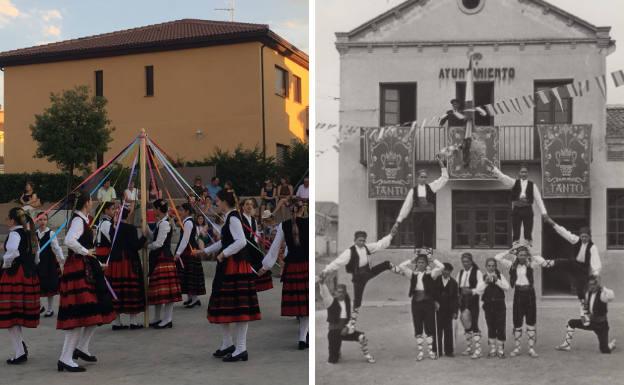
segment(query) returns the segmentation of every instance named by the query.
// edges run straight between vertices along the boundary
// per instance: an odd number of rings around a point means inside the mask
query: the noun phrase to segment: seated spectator
[[[162,199],[162,192],[159,188],[155,183],[152,183],[151,186],[149,193],[149,200],[153,202],[154,201],[158,199]]]
[[[32,217],[33,212],[38,208],[41,207],[41,202],[34,190],[33,183],[28,180],[25,185],[24,191],[21,195],[19,200],[23,207],[22,208]]]
[[[305,177],[303,180],[303,184],[299,186],[297,190],[296,197],[300,198],[301,199],[307,203],[309,200],[309,177]]]
[[[110,179],[109,181],[108,179],[104,182],[103,186],[98,189],[97,195],[97,199],[101,205],[101,203],[110,202],[114,202],[117,198],[115,189],[111,187]]]
[[[264,182],[264,186],[261,189],[260,193],[261,203],[260,212],[264,212],[264,210],[268,210],[273,211],[277,204],[277,199],[276,188],[274,185],[272,180],[269,179]]]
[[[222,189],[220,185],[220,181],[218,177],[217,178],[216,176],[211,178],[211,180],[210,184],[206,187],[208,191],[210,199],[211,199],[212,203],[215,203],[217,193]]]
[[[193,190],[197,196],[201,196],[202,192],[203,192],[204,188],[202,181],[202,179],[200,176],[196,176],[194,180]]]
[[[283,206],[289,207],[290,198],[291,199],[293,195],[293,186],[288,183],[288,178],[284,176],[280,180],[280,184],[277,189],[278,195],[278,202],[274,211],[274,213],[278,211]]]

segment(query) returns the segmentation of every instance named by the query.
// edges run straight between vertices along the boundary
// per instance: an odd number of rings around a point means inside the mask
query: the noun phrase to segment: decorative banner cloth
[[[590,175],[591,147],[591,125],[579,125],[563,124],[561,125],[538,125],[541,146],[542,178],[542,194],[544,198],[590,198]]]
[[[402,140],[410,131],[410,127],[399,127],[383,136],[374,136],[366,135],[368,193],[369,199],[403,200],[414,183],[413,176],[414,141],[412,136],[406,141]]]
[[[448,169],[450,179],[459,179],[482,180],[497,179],[494,175],[487,171],[486,166],[488,165],[487,160],[500,168],[499,147],[499,136],[497,127],[489,126],[477,126],[472,128],[472,140],[470,148],[470,160],[468,168],[464,168],[464,164],[461,150],[455,151],[453,155],[448,158]],[[448,131],[448,145],[452,145],[457,146],[461,144],[464,138],[465,127],[450,127]]]

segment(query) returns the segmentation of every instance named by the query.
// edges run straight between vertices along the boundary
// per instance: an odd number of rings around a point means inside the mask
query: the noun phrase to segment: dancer
[[[547,215],[545,221],[552,226],[557,233],[573,245],[573,254],[572,258],[560,258],[554,260],[555,266],[560,266],[567,270],[576,289],[577,296],[580,302],[580,312],[581,316],[585,315],[586,310],[585,295],[587,288],[587,280],[590,275],[600,276],[602,266],[597,246],[592,242],[591,235],[591,231],[589,227],[581,227],[579,231],[579,236],[573,234],[564,227],[559,225]]]
[[[436,303],[437,311],[437,338],[434,344],[439,350],[440,356],[445,355],[448,357],[454,357],[453,320],[458,318],[458,303],[459,293],[457,281],[451,275],[453,268],[452,264],[445,262],[441,275],[435,280],[434,291],[434,299]]]
[[[333,261],[325,267],[321,273],[323,279],[330,273],[338,270],[344,266],[347,272],[352,275],[354,298],[353,308],[349,322],[347,326],[352,333],[355,328],[362,302],[364,290],[368,282],[381,273],[396,267],[388,260],[372,266],[371,255],[390,246],[393,237],[396,233],[397,229],[393,228],[392,232],[380,240],[374,243],[366,243],[367,235],[365,231],[359,230],[354,233],[354,244],[349,248],[344,251]]]
[[[601,353],[610,354],[615,348],[615,338],[609,342],[609,326],[607,316],[608,308],[607,303],[614,299],[614,292],[606,287],[600,285],[600,276],[590,276],[587,283],[588,287],[585,297],[587,308],[586,316],[579,319],[570,319],[567,324],[566,335],[562,344],[556,347],[557,350],[564,351],[571,351],[571,342],[576,329],[591,330],[597,335]]]
[[[4,243],[5,253],[2,260],[2,266],[0,270],[0,328],[8,330],[15,354],[12,358],[9,358],[6,362],[11,365],[22,364],[28,360],[28,350],[24,341],[22,327],[35,328],[39,325],[39,302],[40,292],[39,281],[36,270],[36,259],[35,254],[38,247],[32,221],[23,208],[14,207],[9,212],[7,222],[9,233]]]
[[[232,193],[222,190],[217,193],[216,205],[225,218],[225,222],[221,230],[221,239],[203,250],[203,252],[195,251],[196,255],[218,253],[216,272],[209,301],[207,318],[212,323],[221,324],[223,336],[221,347],[213,353],[213,357],[222,358],[226,362],[248,361],[248,355],[246,344],[248,325],[250,321],[261,320],[261,315],[256,290],[256,277],[250,264],[245,257],[243,251],[247,243],[239,212],[236,209],[236,200]],[[232,327],[235,338],[235,344],[232,339]]]
[[[498,269],[496,259],[489,257],[486,261],[486,272],[484,276],[483,281],[479,282],[475,291],[477,294],[481,295],[483,303],[483,308],[488,329],[488,341],[490,348],[487,358],[497,357],[501,359],[505,359],[504,344],[506,340],[506,316],[505,293],[510,287],[508,282]]]
[[[278,227],[276,235],[262,263],[264,267],[258,272],[259,276],[271,269],[277,260],[282,243],[286,243],[286,254],[282,274],[282,293],[281,316],[298,317],[299,321],[299,351],[309,348],[307,340],[309,320],[308,306],[309,238],[309,218],[304,216],[305,208],[301,200],[294,198],[290,206],[292,211],[292,218],[281,223]]]
[[[524,239],[532,246],[532,241],[533,219],[534,213],[532,207],[534,203],[538,206],[542,216],[545,218],[547,214],[538,186],[528,179],[528,166],[524,163],[520,165],[519,175],[519,179],[514,179],[504,174],[488,160],[486,160],[490,165],[491,172],[507,187],[511,187],[512,215],[512,239],[514,244],[518,244],[520,237],[520,229],[523,228]]]
[[[95,250],[95,254],[98,260],[102,263],[106,263],[111,252],[112,239],[110,234],[110,230],[112,226],[112,221],[115,211],[115,203],[110,201],[103,203],[102,213],[96,229]]]
[[[47,226],[48,218],[47,214],[43,212],[38,212],[37,217],[38,228],[36,232],[38,241],[39,251],[39,263],[38,270],[41,289],[41,296],[46,298],[46,306],[41,306],[40,313],[45,312],[44,317],[48,318],[54,316],[53,302],[54,298],[59,292],[59,285],[61,274],[61,270],[59,262],[64,262],[65,258],[56,236]],[[40,249],[47,244],[49,245],[44,250]]]
[[[57,329],[65,330],[65,339],[63,347],[57,366],[59,371],[82,372],[87,369],[79,365],[73,360],[79,358],[88,362],[96,362],[97,358],[90,353],[90,341],[97,326],[110,323],[115,319],[111,296],[108,290],[102,267],[92,251],[94,246],[93,233],[90,228],[88,214],[93,206],[89,193],[79,192],[74,195],[74,211],[64,243],[68,248],[68,256],[64,265],[60,286],[60,303],[57,324]]]
[[[113,245],[109,262],[105,274],[117,297],[113,302],[113,307],[117,315],[112,324],[112,331],[127,329],[140,329],[144,326],[137,320],[137,315],[145,310],[145,299],[143,271],[139,254],[139,250],[143,248],[146,240],[143,236],[139,239],[136,226],[127,223],[129,212],[127,208],[121,208],[121,221],[118,229],[111,228],[111,236],[115,241]],[[129,314],[129,326],[122,325],[121,314]],[[114,236],[115,230],[118,235]]]
[[[347,325],[350,318],[351,306],[351,301],[347,293],[346,285],[342,284],[337,285],[335,294],[331,293],[323,278],[321,278],[320,285],[320,295],[324,305],[327,310],[327,321],[329,325],[327,339],[328,337],[329,355],[328,362],[334,364],[339,361],[342,341],[355,341],[359,342],[364,358],[370,363],[375,363],[375,360],[368,350],[368,341],[364,333],[356,330],[349,332]]]
[[[428,267],[431,255],[419,254],[414,261],[410,260],[405,261],[398,266],[398,273],[410,279],[410,286],[408,294],[411,299],[412,314],[418,351],[416,360],[421,361],[424,357],[423,346],[423,342],[426,342],[428,349],[428,355],[430,359],[437,359],[437,355],[433,346],[433,339],[435,335],[435,312],[436,312],[434,300],[435,294],[435,285],[434,281],[442,272],[444,265],[436,259],[431,260],[435,266],[433,269]],[[415,264],[415,271],[408,266],[413,263]]]
[[[441,175],[438,179],[427,185],[427,173],[424,169],[417,172],[417,184],[408,192],[392,230],[396,233],[401,222],[413,212],[413,217],[415,233],[415,248],[425,248],[432,249],[434,240],[433,238],[435,222],[435,210],[436,194],[447,182],[449,177],[447,169],[442,161],[438,159],[439,164],[441,168]]]
[[[537,317],[536,304],[536,296],[534,286],[534,270],[539,267],[548,268],[554,265],[553,261],[547,261],[538,255],[531,256],[529,249],[523,245],[509,251],[505,251],[498,254],[494,257],[499,263],[509,269],[510,285],[514,289],[513,310],[513,328],[514,342],[515,346],[510,355],[512,357],[519,355],[521,351],[521,340],[523,332],[522,326],[526,321],[526,332],[528,340],[528,352],[531,357],[535,358],[539,357],[535,350],[536,338],[536,321]],[[505,259],[506,254],[514,257],[513,261]]]
[[[205,281],[204,273],[201,258],[193,255],[192,250],[199,250],[199,246],[197,240],[197,232],[195,222],[193,218],[195,212],[190,203],[183,203],[180,209],[180,213],[184,219],[181,228],[181,234],[175,255],[176,260],[181,258],[182,264],[178,264],[182,293],[187,295],[187,299],[184,303],[185,308],[189,309],[202,306],[198,296],[206,294]]]
[[[255,209],[256,203],[254,198],[246,198],[243,203],[243,210],[241,217],[247,243],[245,249],[252,267],[257,271],[262,268],[262,260],[264,256],[256,240],[261,238],[260,233],[255,218]],[[257,292],[269,290],[273,288],[273,285],[271,271],[267,271],[266,273],[256,278],[256,290]]]
[[[468,168],[470,164],[470,149],[472,138],[472,133],[468,125],[468,120],[462,108],[460,100],[456,99],[452,99],[450,102],[452,109],[447,111],[444,117],[441,118],[439,124],[441,127],[448,123],[448,128],[453,127],[462,127],[466,128],[465,136],[461,143],[462,144],[449,146],[441,150],[441,153],[447,157],[452,155],[456,151],[462,151],[462,159],[464,168]]]
[[[462,354],[466,356],[470,355],[476,359],[481,357],[481,335],[478,323],[479,317],[479,295],[476,291],[477,286],[483,281],[483,275],[474,261],[471,253],[462,253],[461,260],[463,268],[458,273],[456,278],[459,285],[460,294],[459,301],[459,306],[461,314],[461,320],[464,327],[466,343],[467,347]]]
[[[173,328],[173,303],[182,301],[181,290],[176,266],[173,255],[171,251],[171,239],[173,232],[168,215],[168,203],[162,199],[158,199],[152,203],[156,211],[157,222],[153,233],[146,229],[145,235],[151,237],[152,242],[148,244],[149,258],[148,304],[154,306],[154,321],[150,323],[150,327],[158,329]],[[164,306],[164,316],[161,314]]]

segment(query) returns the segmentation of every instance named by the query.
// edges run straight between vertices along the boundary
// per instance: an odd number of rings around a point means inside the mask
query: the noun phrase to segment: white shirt
[[[49,247],[51,247],[54,254],[59,261],[63,262],[65,259],[63,253],[63,251],[58,242],[58,238],[56,236],[54,232],[50,232],[50,239],[51,239]],[[36,231],[39,242],[39,246],[42,247],[41,238],[44,236],[46,232],[50,231],[49,227],[45,227],[43,231],[38,228]],[[39,250],[38,253],[39,255]]]
[[[398,267],[401,275],[409,279],[411,279],[413,275],[416,275],[416,285],[415,290],[423,291],[424,289],[423,278],[425,274],[430,274],[431,278],[435,279],[441,275],[444,266],[441,262],[436,259],[433,260],[434,268],[427,267],[426,271],[421,271],[413,270],[410,266],[412,263],[412,259],[402,262]]]
[[[443,275],[441,279],[442,281],[443,287],[446,287],[450,279],[450,276],[449,278],[445,278]]]
[[[363,267],[369,264],[369,255],[367,255],[366,248],[373,254],[380,250],[386,249],[390,244],[392,239],[392,235],[388,235],[374,243],[367,243],[366,247],[359,247],[355,245],[356,252],[359,256],[359,267]],[[351,249],[349,248],[341,253],[338,257],[324,268],[323,272],[327,273],[329,272],[336,271],[348,264],[351,256]]]
[[[84,230],[83,225],[82,218],[85,222],[89,223],[87,216],[80,211],[73,212],[80,217],[78,218],[74,218],[71,222],[69,230],[68,230],[64,240],[64,244],[70,249],[76,253],[82,255],[87,255],[90,251],[78,242],[78,240],[82,235]]]
[[[299,186],[296,193],[296,196],[303,199],[309,199],[309,187],[305,187],[303,184]]]
[[[507,290],[511,287],[505,277],[501,274],[500,278],[496,280],[495,284],[503,290]],[[487,287],[488,283],[486,283],[484,279],[478,283],[476,288],[475,289],[475,294],[482,295]],[[488,274],[490,273],[486,273],[486,275]]]
[[[96,242],[99,243],[101,242],[101,237],[103,236],[110,242],[111,242],[110,235],[110,231],[112,223],[112,219],[106,215],[103,215],[100,223],[97,229],[97,233]]]
[[[19,249],[19,245],[21,240],[21,236],[15,230],[22,228],[24,228],[20,225],[11,227],[6,245],[6,251],[3,257],[3,267],[10,267],[14,259],[20,256]]]
[[[188,245],[193,227],[192,215],[187,217],[183,219],[183,231],[182,238],[176,252],[176,255],[180,256]]]
[[[232,235],[234,242],[223,250],[223,254],[226,258],[239,252],[246,246],[247,242],[242,225],[241,221],[233,215],[229,220],[229,230]],[[222,240],[220,240],[207,247],[203,251],[209,254],[214,253],[221,249]],[[230,210],[225,216],[226,219],[229,214],[234,210]]]
[[[117,198],[115,190],[112,186],[107,189],[104,187],[100,187],[102,188],[98,189],[97,196],[97,200],[101,202],[106,202],[115,200]]]
[[[459,284],[459,288],[465,287],[470,288],[469,279],[472,270],[472,266],[469,270],[460,270],[457,274],[456,279]],[[477,285],[481,282],[483,282],[483,274],[480,269],[476,271]],[[464,272],[463,275],[461,282],[459,278],[462,271]]]
[[[251,216],[245,213],[242,213],[242,214],[247,221],[251,224],[255,223],[255,219]],[[255,239],[258,243],[259,239],[260,241],[261,235],[258,227],[256,223],[256,231],[254,235]],[[249,229],[246,230],[249,232],[251,232],[253,228],[253,225],[251,225]]]
[[[127,188],[124,192],[125,200],[128,201],[137,201],[138,199],[138,189],[134,188],[132,190],[128,189]]]
[[[518,264],[516,269],[517,277],[515,285],[523,286],[530,285],[527,275],[527,266],[520,264]],[[535,255],[530,258],[530,265],[534,270],[538,267],[549,267],[548,262],[542,257],[538,255]],[[514,262],[504,258],[508,253],[508,251],[505,251],[498,254],[494,257],[497,261],[499,263],[509,269],[511,268]]]
[[[413,205],[413,200],[414,188],[412,188],[405,199],[397,219],[397,222],[402,222],[411,212]],[[434,194],[441,189],[447,182],[449,178],[447,168],[442,168],[440,177],[428,185]],[[426,189],[425,185],[417,185],[417,197],[426,197]]]
[[[498,168],[494,167],[492,171],[495,176],[507,187],[512,188],[515,184],[516,180],[510,177],[503,173]],[[534,182],[533,187],[533,191],[534,201],[537,205],[542,215],[547,213],[545,206],[542,199],[540,191],[536,184]],[[526,189],[528,184],[528,180],[524,180],[520,179],[521,190],[520,197],[525,199],[526,195]]]
[[[168,220],[168,216],[166,216],[157,222],[154,232],[152,234],[152,239],[157,229],[158,233],[156,239],[147,246],[148,250],[152,250],[157,249],[162,247],[168,235],[171,230],[171,226]]]
[[[592,275],[599,275],[602,267],[598,250],[595,244],[590,248],[590,267]],[[573,234],[563,227],[559,225],[554,226],[555,231],[559,234],[571,244],[575,244],[580,241],[580,237],[574,234]],[[576,257],[576,261],[580,263],[585,263],[585,259],[587,244],[581,244],[580,250]]]

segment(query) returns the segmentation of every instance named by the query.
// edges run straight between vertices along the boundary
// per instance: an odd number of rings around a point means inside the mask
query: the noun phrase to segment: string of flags
[[[525,95],[493,101],[492,103],[465,110],[462,112],[476,112],[483,116],[497,116],[512,113],[523,114],[525,110],[531,110],[537,105],[538,101],[544,104],[548,104],[555,100],[563,112],[563,99],[586,96],[590,91],[592,81],[605,99],[607,94],[607,77],[603,74],[586,80],[578,81],[547,89],[541,89],[532,94]],[[379,140],[386,134],[391,133],[395,134],[400,127],[410,127],[409,133],[403,137],[405,141],[415,132],[419,121],[412,121],[396,125],[380,127],[371,127],[323,123],[316,123],[316,130],[325,130],[329,131],[335,128],[340,128],[340,133],[337,143],[326,149],[316,151],[317,157],[332,149],[339,151],[339,147],[342,142],[354,134],[366,129],[371,138],[377,135]],[[624,86],[624,70],[611,71],[611,79],[616,88]],[[420,127],[422,129],[427,122],[433,126],[437,126],[444,115],[422,120]],[[454,115],[460,119],[465,119],[465,115],[455,110]]]

